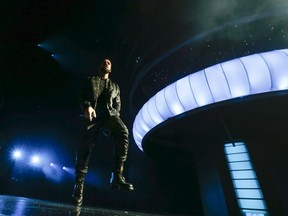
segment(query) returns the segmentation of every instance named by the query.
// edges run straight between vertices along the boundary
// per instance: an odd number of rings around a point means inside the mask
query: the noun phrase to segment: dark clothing
[[[100,80],[99,91],[99,95],[97,100],[97,104],[96,111],[98,118],[106,118],[110,115],[107,108],[106,101],[106,90],[105,92],[106,82],[108,80]]]
[[[98,107],[98,102],[100,94],[104,91],[105,93],[106,103],[106,107],[107,109],[103,111],[108,111],[109,115],[112,116],[120,116],[121,103],[120,98],[120,89],[118,85],[109,79],[105,80],[105,87],[102,92],[101,90],[101,86],[104,87],[101,84],[103,80],[98,76],[88,77],[84,84],[81,93],[81,100],[80,102],[83,109],[88,107],[90,106],[96,110],[97,112]],[[102,109],[98,111],[100,111],[99,115],[96,111],[97,116],[102,115],[101,114]]]
[[[114,164],[113,171],[117,171],[127,159],[128,147],[129,143],[128,136],[129,132],[126,126],[120,118],[120,87],[109,79],[103,80],[97,76],[88,78],[84,84],[81,94],[81,105],[84,109],[90,106],[96,110],[96,118],[90,123],[87,119],[87,124],[85,128],[78,147],[76,162],[76,178],[84,177],[88,170],[88,165],[91,153],[96,139],[99,132],[112,138],[114,142]]]
[[[90,157],[95,141],[99,132],[109,136],[113,138],[114,144],[114,157],[113,155],[114,162],[113,171],[117,170],[120,165],[125,162],[127,158],[128,146],[129,145],[128,138],[128,129],[119,117],[114,116],[98,122],[90,128],[84,131],[78,150],[77,155],[76,171],[76,175],[85,175],[88,170],[88,165]]]

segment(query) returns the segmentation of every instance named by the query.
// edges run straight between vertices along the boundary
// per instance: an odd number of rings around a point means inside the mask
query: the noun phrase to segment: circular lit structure
[[[138,147],[142,150],[142,140],[147,133],[156,126],[170,118],[191,110],[208,105],[245,96],[284,90],[288,90],[288,49],[281,49],[247,56],[224,62],[207,68],[189,75],[173,83],[160,91],[145,103],[136,116],[133,126],[133,133],[134,139]]]

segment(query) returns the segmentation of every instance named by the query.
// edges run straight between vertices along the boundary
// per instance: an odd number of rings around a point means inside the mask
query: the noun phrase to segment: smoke
[[[200,28],[212,28],[227,22],[251,16],[258,16],[261,14],[265,14],[270,12],[268,11],[272,11],[280,9],[284,7],[287,8],[288,4],[286,0],[252,0],[254,1],[246,0],[218,0],[214,1],[208,0],[202,1],[197,1],[197,5],[193,6],[196,8],[190,8],[192,14],[196,12],[195,17],[194,15],[190,16],[189,21]],[[188,9],[186,15],[188,19],[189,16],[189,12]]]
[[[269,23],[272,27],[274,24],[280,25],[287,22],[288,6],[288,2],[285,0],[267,0],[261,1],[257,0],[253,1],[243,0],[222,0],[218,1],[206,0],[199,1],[192,3],[188,0],[182,0],[181,3],[186,2],[180,6],[175,4],[173,12],[173,16],[177,16],[186,25],[187,31],[185,34],[189,36],[179,44],[166,51],[156,58],[149,64],[146,64],[138,73],[134,83],[131,89],[130,100],[130,106],[133,111],[133,107],[131,103],[134,92],[136,88],[136,84],[140,82],[143,77],[154,67],[173,53],[186,46],[194,43],[212,35],[217,33],[217,37],[223,37],[227,39],[227,35],[224,31],[230,27],[237,26],[243,27],[245,24],[245,28],[238,28],[238,32],[229,38],[230,42],[237,41],[245,37],[255,30],[252,24],[252,27],[246,24],[265,19],[269,20]],[[256,28],[262,31],[267,31],[267,28],[261,28],[265,24],[259,22],[260,25]]]
[[[253,32],[259,35],[267,33],[267,26],[280,26],[284,29],[288,19],[288,0],[282,0],[217,0],[213,1],[209,0],[193,1],[187,0],[180,0],[177,5],[170,5],[171,11],[171,16],[177,17],[178,21],[186,28],[182,28],[185,32],[182,31],[182,35],[186,35],[185,41],[190,39],[188,38],[199,38],[199,36],[210,36],[207,33],[215,34],[212,37],[227,40],[227,36],[225,29],[234,31],[229,35],[229,40],[237,42],[243,40],[243,38],[247,38]],[[222,32],[218,32],[219,28]]]

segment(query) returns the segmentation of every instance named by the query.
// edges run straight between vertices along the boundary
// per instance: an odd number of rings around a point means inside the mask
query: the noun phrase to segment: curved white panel
[[[288,64],[287,59],[287,55],[282,52],[276,51],[274,52],[269,52],[261,54],[262,57],[264,58],[268,65],[269,69],[271,73],[272,79],[272,89],[275,90],[280,90],[285,89],[288,87],[287,72]]]
[[[165,99],[168,106],[170,110],[173,114],[173,115],[177,115],[183,113],[184,111],[184,109],[179,99],[179,98],[176,87],[176,83],[173,83],[165,88]]]
[[[170,117],[174,116],[170,109],[169,108],[167,102],[165,98],[165,87],[164,89],[157,93],[156,96],[156,104],[157,110],[158,110],[160,115],[162,116],[164,120],[168,119]]]
[[[277,90],[288,90],[288,49],[282,49],[248,56],[239,58],[215,65],[189,75],[164,88],[151,98],[144,105],[138,113],[133,124],[133,133],[134,139],[139,148],[142,150],[141,142],[144,137],[151,129],[169,118],[199,107],[234,98],[260,93],[264,93]]]
[[[246,57],[240,58],[240,59],[245,67],[248,77],[250,84],[250,93],[259,93],[271,90],[272,84],[272,82],[270,72],[265,61],[264,60],[260,55],[257,54]],[[255,62],[257,62],[257,67],[255,67]]]
[[[156,124],[156,122],[154,122],[152,116],[153,116],[153,112],[152,115],[150,113],[148,109],[148,103],[146,103],[142,108],[142,116],[144,121],[149,128],[151,128],[155,126]]]
[[[198,106],[202,106],[206,105],[210,103],[213,103],[213,99],[206,79],[204,71],[201,71],[190,75],[189,77],[192,90],[193,93],[195,98],[198,105]]]
[[[156,124],[159,124],[164,121],[163,117],[160,114],[157,108],[156,103],[156,97],[153,97],[147,102],[148,106],[148,110],[151,116],[151,117]]]
[[[134,126],[135,128],[139,133],[143,135],[143,133],[146,134],[150,129],[146,124],[143,119],[142,115],[142,111],[141,109],[137,116],[135,120],[133,128]]]
[[[231,93],[228,84],[227,80],[221,67],[222,66],[218,64],[218,65],[213,66],[206,69],[205,71],[208,83],[209,83],[210,88],[214,102],[217,102],[231,98]]]
[[[287,56],[288,54],[288,49],[281,49],[283,50],[278,50],[278,51],[286,54]]]
[[[227,79],[231,94],[232,97],[238,97],[248,95],[250,92],[250,86],[248,78],[248,76],[243,65],[239,59],[233,59],[235,60],[228,61],[221,64],[225,75]]]
[[[195,98],[192,92],[190,82],[186,77],[184,77],[176,82],[176,88],[179,98],[184,109],[186,111],[196,108],[198,106],[195,100]]]

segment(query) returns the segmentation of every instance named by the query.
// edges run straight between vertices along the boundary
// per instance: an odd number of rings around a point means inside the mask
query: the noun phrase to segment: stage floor
[[[106,209],[97,208],[93,207],[74,207],[73,205],[69,204],[46,201],[21,197],[0,195],[0,216],[81,216],[126,216],[161,216],[158,214],[141,213],[135,212],[125,211]]]

